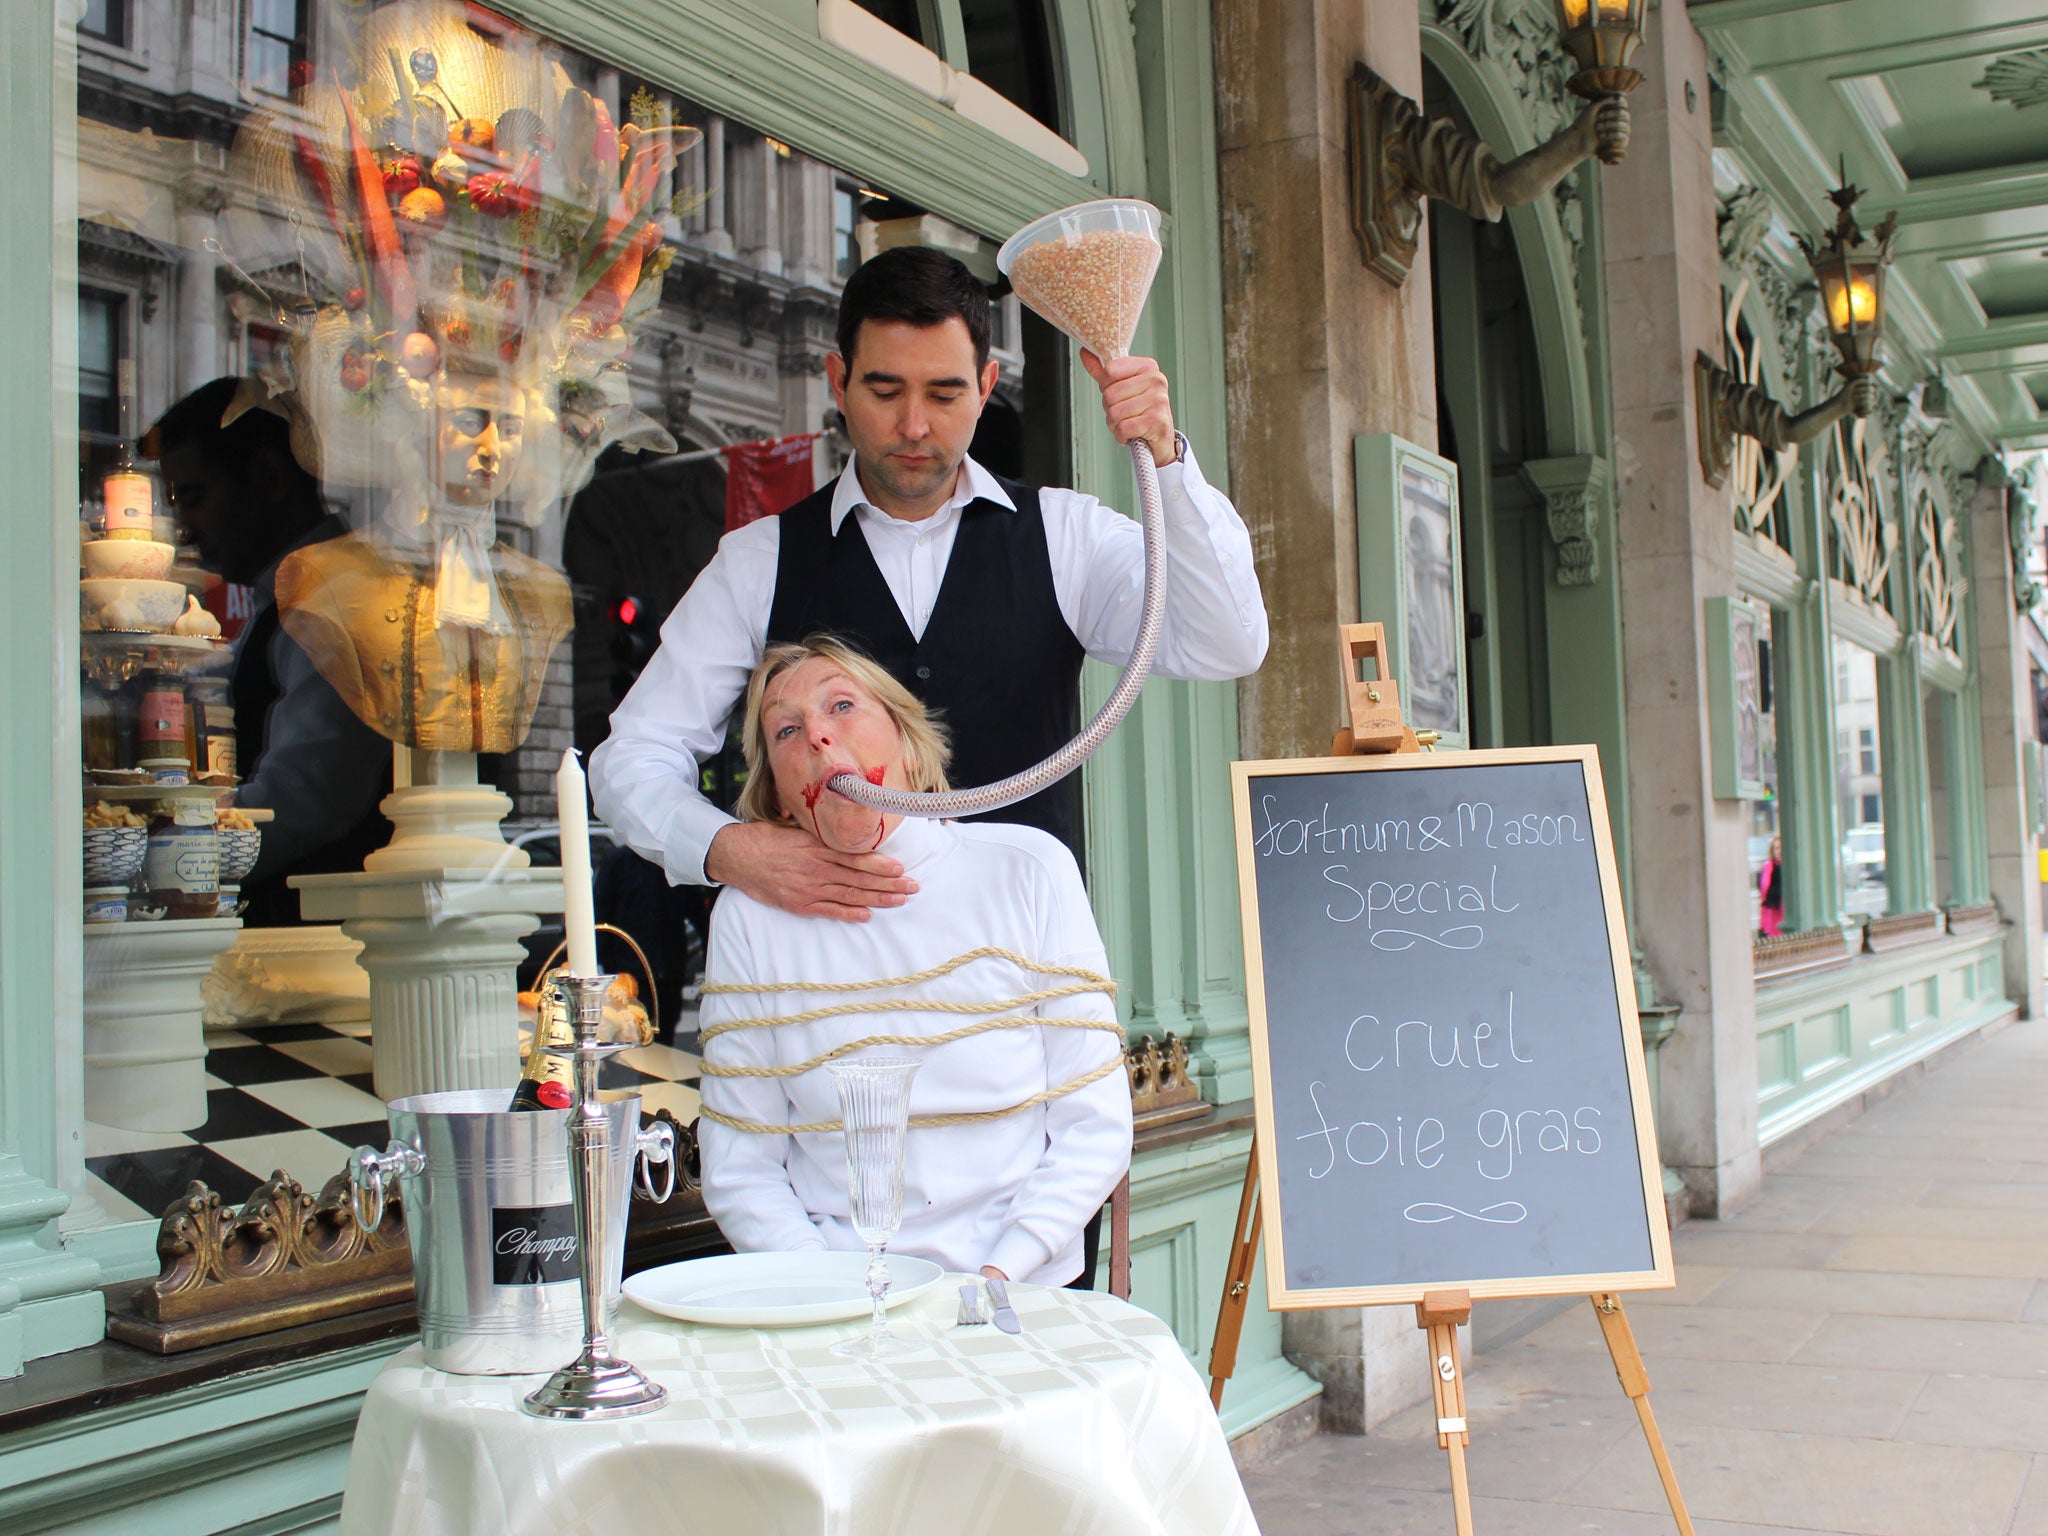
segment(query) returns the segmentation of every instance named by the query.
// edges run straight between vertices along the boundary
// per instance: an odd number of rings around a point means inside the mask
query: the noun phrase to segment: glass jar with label
[[[125,721],[122,696],[87,683],[83,690],[81,723],[85,767],[90,770],[122,770],[134,767],[133,722]]]
[[[225,677],[194,677],[187,686],[187,704],[196,732],[193,772],[220,782],[234,782],[237,772],[234,710],[229,696],[229,680]]]
[[[219,852],[215,809],[207,800],[183,800],[160,807],[150,821],[148,846],[143,869],[143,882],[151,904],[163,907],[168,918],[213,918],[219,913]]]
[[[189,739],[189,718],[186,696],[178,679],[174,675],[153,673],[145,676],[138,709],[136,741],[138,758],[145,760],[183,759],[188,765],[192,760]]]

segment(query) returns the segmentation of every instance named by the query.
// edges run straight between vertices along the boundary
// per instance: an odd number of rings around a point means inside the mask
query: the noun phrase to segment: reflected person
[[[248,926],[275,926],[299,923],[298,896],[284,883],[290,875],[353,871],[391,835],[377,804],[390,787],[390,746],[351,711],[280,624],[274,588],[276,569],[284,556],[344,535],[348,525],[327,509],[319,481],[298,464],[285,420],[250,402],[262,393],[255,382],[225,376],[176,402],[144,436],[142,453],[158,461],[171,499],[206,568],[253,591],[252,613],[235,642],[230,694],[235,714],[239,806],[272,809],[256,865],[244,882]]]

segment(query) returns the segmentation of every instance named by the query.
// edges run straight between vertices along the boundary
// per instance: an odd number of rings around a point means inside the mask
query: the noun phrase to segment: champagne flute
[[[871,1331],[831,1346],[833,1355],[863,1359],[882,1359],[917,1353],[928,1347],[923,1342],[892,1334],[885,1318],[890,1276],[883,1252],[901,1224],[905,1155],[911,1085],[920,1064],[917,1059],[879,1058],[828,1064],[841,1102],[848,1170],[851,1222],[871,1252],[866,1281],[872,1304]]]

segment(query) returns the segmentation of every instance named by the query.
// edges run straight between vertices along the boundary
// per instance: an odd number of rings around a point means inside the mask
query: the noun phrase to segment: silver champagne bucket
[[[517,1374],[549,1371],[578,1356],[585,1332],[567,1132],[568,1110],[507,1111],[509,1092],[494,1089],[430,1093],[393,1100],[386,1109],[393,1137],[385,1153],[359,1147],[349,1162],[360,1217],[382,1209],[385,1183],[395,1175],[401,1191],[413,1261],[417,1312],[427,1365],[457,1374]],[[674,1188],[673,1137],[666,1123],[639,1129],[640,1097],[631,1093],[606,1102],[610,1174],[602,1217],[604,1290],[608,1320],[619,1299],[628,1201],[636,1155],[646,1197],[667,1199],[654,1189],[650,1167],[666,1164],[668,1192]]]

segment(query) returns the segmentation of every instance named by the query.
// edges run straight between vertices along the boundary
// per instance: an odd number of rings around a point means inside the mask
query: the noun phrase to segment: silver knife
[[[989,1275],[985,1280],[993,1305],[993,1321],[1000,1330],[1008,1334],[1016,1335],[1021,1333],[1021,1324],[1010,1302],[1005,1281]]]

